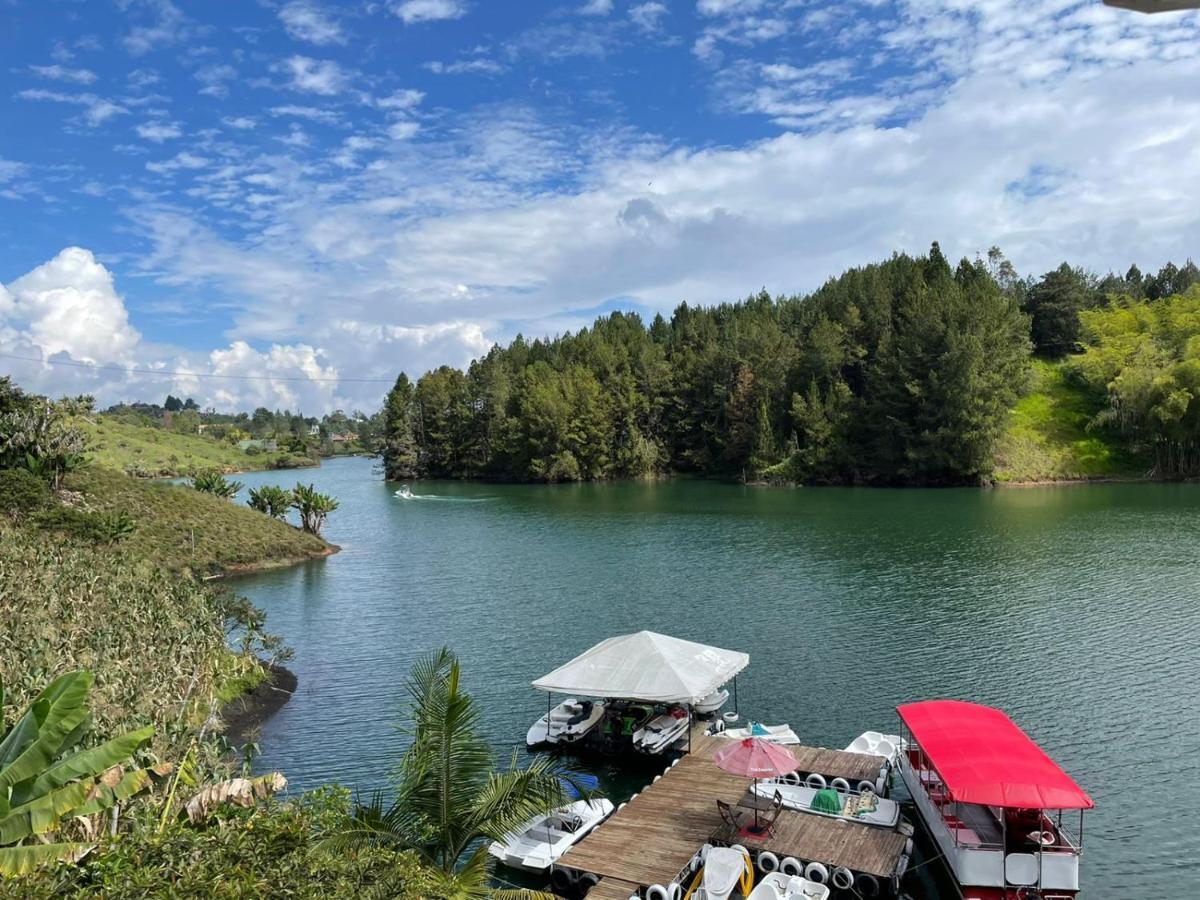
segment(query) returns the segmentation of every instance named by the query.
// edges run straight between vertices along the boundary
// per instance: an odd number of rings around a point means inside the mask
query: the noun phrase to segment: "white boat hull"
[[[704,716],[708,716],[714,714],[722,708],[728,701],[730,695],[727,690],[720,689],[705,697],[693,705],[693,710],[697,715]]]
[[[742,740],[750,737],[754,737],[774,743],[786,745],[800,745],[800,739],[787,723],[774,726],[762,726],[764,733],[755,733],[753,727],[726,729],[717,733],[721,737],[737,740]]]
[[[570,699],[560,704],[549,713],[539,718],[531,727],[527,733],[527,747],[532,748],[545,745],[569,744],[577,741],[593,729],[604,716],[606,706],[603,701],[578,701]]]
[[[493,842],[489,847],[489,853],[506,866],[530,872],[544,872],[574,845],[612,813],[613,805],[608,799],[580,800],[560,808],[550,815],[536,817],[502,840]]]
[[[762,876],[749,896],[748,900],[826,900],[830,895],[830,887],[798,876],[790,876],[776,872]]]
[[[900,819],[900,808],[896,802],[882,797],[876,797],[877,807],[874,811],[861,816],[846,816],[812,809],[812,802],[817,790],[802,784],[796,785],[772,781],[758,783],[754,790],[758,796],[772,798],[777,790],[780,794],[785,807],[810,814],[823,816],[880,828],[896,828]],[[839,792],[845,807],[845,800],[851,797],[860,796],[856,793],[846,794]]]
[[[667,749],[686,733],[688,725],[688,718],[667,713],[654,718],[632,734],[632,742],[635,749],[645,753],[658,754]]]

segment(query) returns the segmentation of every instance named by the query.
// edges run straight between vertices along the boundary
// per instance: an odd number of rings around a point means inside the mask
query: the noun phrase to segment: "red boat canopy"
[[[989,707],[956,700],[937,700],[903,705],[896,708],[909,731],[945,784],[953,800],[964,803],[1011,808],[1042,809],[1091,809],[1094,805],[1092,799],[1036,744],[1002,711]]]

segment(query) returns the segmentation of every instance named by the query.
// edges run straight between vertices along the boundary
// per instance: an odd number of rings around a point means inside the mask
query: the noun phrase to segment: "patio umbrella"
[[[778,777],[796,770],[798,762],[792,753],[784,747],[761,738],[749,737],[723,748],[714,753],[713,759],[718,767],[733,774],[748,776],[753,778],[756,786],[759,778]],[[755,830],[758,826],[758,810],[755,804]]]

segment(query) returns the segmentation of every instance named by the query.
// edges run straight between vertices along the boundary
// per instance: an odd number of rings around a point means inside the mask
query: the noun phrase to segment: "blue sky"
[[[539,336],[579,327],[603,310],[669,311],[679,302],[719,303],[765,287],[776,293],[807,290],[846,267],[939,241],[954,255],[972,255],[998,243],[1024,272],[1041,272],[1064,259],[1097,268],[1156,265],[1194,255],[1200,233],[1200,20],[1195,12],[1146,16],[1106,8],[1096,0],[845,0],[592,0],[183,3],[164,0],[0,2],[0,371],[48,393],[92,391],[104,401],[185,393],[219,406],[288,405],[312,410],[378,403],[383,379],[445,363],[460,365],[518,331]],[[196,377],[133,375],[130,368],[197,373]]]

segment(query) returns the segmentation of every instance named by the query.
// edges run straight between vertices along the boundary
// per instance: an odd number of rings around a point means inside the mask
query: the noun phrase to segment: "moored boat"
[[[1078,893],[1084,811],[1095,806],[1089,796],[1001,710],[962,701],[940,700],[898,706],[902,727],[899,770],[921,820],[933,840],[964,900],[1072,900]]]
[[[580,799],[557,809],[551,814],[534,817],[512,833],[489,845],[489,853],[505,865],[517,869],[533,872],[543,872],[613,811],[613,804],[607,799]]]
[[[675,706],[652,718],[632,734],[632,744],[636,750],[651,754],[659,754],[670,747],[686,733],[690,720],[686,709]]]
[[[830,887],[795,875],[790,876],[777,872],[764,875],[749,896],[748,900],[827,900],[830,894]]]
[[[896,828],[900,821],[900,807],[895,801],[877,796],[873,789],[861,791],[840,791],[825,787],[813,786],[799,782],[791,783],[785,780],[773,779],[757,783],[752,790],[760,797],[771,798],[778,792],[785,808],[883,828]],[[821,799],[826,802],[816,803],[818,792],[823,792]],[[830,802],[836,803],[836,811]]]
[[[545,745],[556,745],[573,743],[582,738],[597,725],[604,715],[605,705],[604,701],[581,700],[569,698],[538,719],[527,733],[527,746],[533,748]]]
[[[740,728],[717,728],[710,732],[719,736],[737,740],[741,740],[751,737],[760,738],[774,743],[788,745],[800,745],[800,739],[788,724],[772,725],[774,726],[753,722],[746,727]]]

